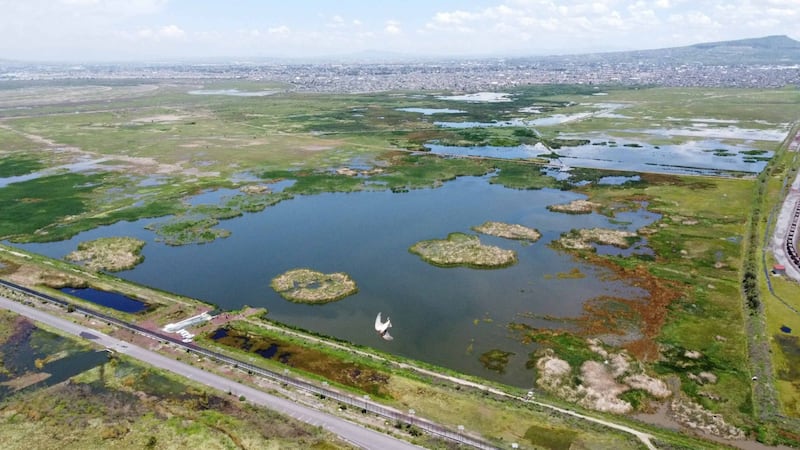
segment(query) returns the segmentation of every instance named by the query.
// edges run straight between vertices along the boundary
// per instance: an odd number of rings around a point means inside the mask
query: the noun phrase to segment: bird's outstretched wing
[[[375,330],[386,340],[393,340],[392,336],[388,334],[388,329],[392,327],[390,319],[388,316],[386,322],[382,322],[381,317],[381,313],[379,312],[376,318],[375,325]]]

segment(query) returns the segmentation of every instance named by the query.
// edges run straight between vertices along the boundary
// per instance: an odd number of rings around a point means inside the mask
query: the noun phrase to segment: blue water
[[[100,305],[124,312],[131,313],[137,313],[147,309],[147,304],[118,293],[99,290],[91,288],[67,288],[60,289],[61,292]]]
[[[442,108],[418,108],[410,107],[408,108],[397,108],[398,111],[417,113],[421,114],[426,116],[436,114],[453,114],[466,113],[466,111],[456,109]]]
[[[232,236],[209,244],[171,247],[155,241],[155,235],[142,228],[153,219],[119,223],[89,231],[63,242],[19,245],[25,249],[61,259],[80,242],[104,236],[132,236],[146,241],[143,264],[117,275],[135,282],[200,299],[226,309],[238,309],[245,305],[267,308],[271,319],[389,352],[521,386],[529,386],[534,380],[524,365],[532,348],[510,338],[507,324],[517,321],[540,326],[529,314],[573,318],[582,314],[584,301],[599,296],[642,297],[645,291],[612,278],[606,269],[583,263],[568,254],[551,249],[548,244],[570,229],[600,227],[635,230],[658,219],[654,213],[628,212],[617,225],[599,214],[571,215],[549,212],[546,205],[569,202],[585,196],[561,190],[516,190],[489,183],[488,177],[461,177],[434,189],[417,189],[406,193],[378,192],[338,193],[294,197],[259,212],[220,222],[220,227],[232,231]],[[473,233],[470,228],[489,220],[520,224],[540,230],[543,239],[531,245],[481,234],[481,242],[517,251],[519,260],[515,266],[494,270],[434,267],[407,250],[419,240],[444,238],[451,232]],[[304,305],[285,301],[268,286],[272,277],[301,266],[325,272],[346,272],[358,283],[358,293],[336,302],[320,305]],[[516,353],[503,375],[485,369],[478,360],[481,353],[497,348]],[[376,313],[392,318],[394,342],[383,341],[372,329]],[[586,278],[566,280],[548,276],[578,268]],[[216,196],[217,192],[202,194],[203,201]]]
[[[732,145],[716,139],[702,139],[682,143],[656,146],[643,142],[625,142],[619,141],[613,145],[598,145],[598,140],[585,145],[565,146],[552,151],[561,156],[559,160],[563,165],[574,167],[615,170],[697,175],[717,175],[732,172],[761,173],[768,161],[755,160],[742,152],[753,148],[743,145]],[[433,154],[460,156],[474,156],[509,159],[526,159],[551,153],[543,146],[524,145],[509,147],[481,146],[464,147],[439,145],[431,143],[425,145]],[[729,152],[731,156],[721,156],[713,154],[717,149]],[[774,152],[768,152],[760,156],[771,159]]]

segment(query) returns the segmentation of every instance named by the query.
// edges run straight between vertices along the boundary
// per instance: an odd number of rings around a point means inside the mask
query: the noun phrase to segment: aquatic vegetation
[[[386,387],[392,378],[387,372],[351,359],[352,354],[348,353],[346,357],[330,353],[269,334],[263,330],[240,323],[233,323],[210,333],[209,337],[221,345],[260,356],[265,359],[322,377],[337,383],[380,397],[391,397]]]
[[[87,268],[97,271],[105,270],[113,272],[131,269],[144,260],[141,251],[145,244],[142,240],[129,237],[108,237],[80,243],[77,250],[67,254],[66,259],[75,262],[83,262]]]
[[[496,349],[492,349],[480,355],[480,361],[486,369],[500,373],[504,373],[510,358],[515,353]]]
[[[586,277],[586,274],[582,272],[579,268],[575,267],[570,270],[571,271],[565,272],[560,272],[555,276],[559,279],[581,279]]]
[[[217,219],[210,217],[198,217],[176,216],[166,221],[149,224],[145,228],[156,232],[159,236],[158,240],[165,242],[167,245],[176,246],[190,244],[199,244],[213,242],[215,239],[229,236],[230,232],[226,230],[212,228],[220,223]]]
[[[358,292],[357,284],[345,273],[340,272],[327,274],[308,269],[293,269],[274,278],[271,283],[271,287],[283,297],[293,302],[319,304],[336,301]]]
[[[103,181],[104,175],[87,175],[72,173],[54,175],[11,184],[0,190],[0,237],[5,238],[37,233],[38,240],[47,240],[49,232],[46,227],[66,218],[83,213],[89,208],[88,195]],[[55,241],[63,237],[54,236]]]
[[[13,157],[5,156],[0,160],[0,178],[24,175],[34,172],[42,168],[43,164],[39,161],[37,159],[26,156]]]
[[[420,256],[424,260],[434,265],[445,267],[462,266],[481,268],[496,268],[503,267],[513,264],[517,261],[517,254],[512,250],[508,250],[497,247],[482,244],[477,236],[461,233],[451,233],[445,240],[437,239],[421,241],[411,247],[409,251]]]

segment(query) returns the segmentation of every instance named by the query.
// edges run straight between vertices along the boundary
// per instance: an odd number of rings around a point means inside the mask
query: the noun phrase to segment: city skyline
[[[31,61],[131,61],[218,58],[314,58],[361,54],[389,54],[424,57],[465,56],[525,56],[633,50],[682,46],[698,43],[774,35],[798,36],[794,25],[800,17],[796,0],[748,0],[726,1],[651,0],[647,1],[593,0],[495,0],[422,2],[418,0],[376,5],[354,0],[334,2],[311,0],[292,2],[260,2],[249,0],[218,2],[179,0],[0,0],[0,59]]]

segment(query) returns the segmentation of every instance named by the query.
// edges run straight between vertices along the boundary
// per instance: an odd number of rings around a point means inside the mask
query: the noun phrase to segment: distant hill
[[[717,49],[729,47],[740,49],[755,49],[778,50],[800,50],[800,42],[792,39],[784,35],[774,35],[759,38],[755,38],[707,43],[696,44],[688,47],[699,49]]]
[[[560,56],[554,56],[547,59],[580,60],[585,62],[602,61],[653,63],[685,64],[694,65],[725,65],[800,64],[800,42],[783,35],[775,35],[765,37],[705,43],[700,43],[688,46],[659,49],[578,55]]]

